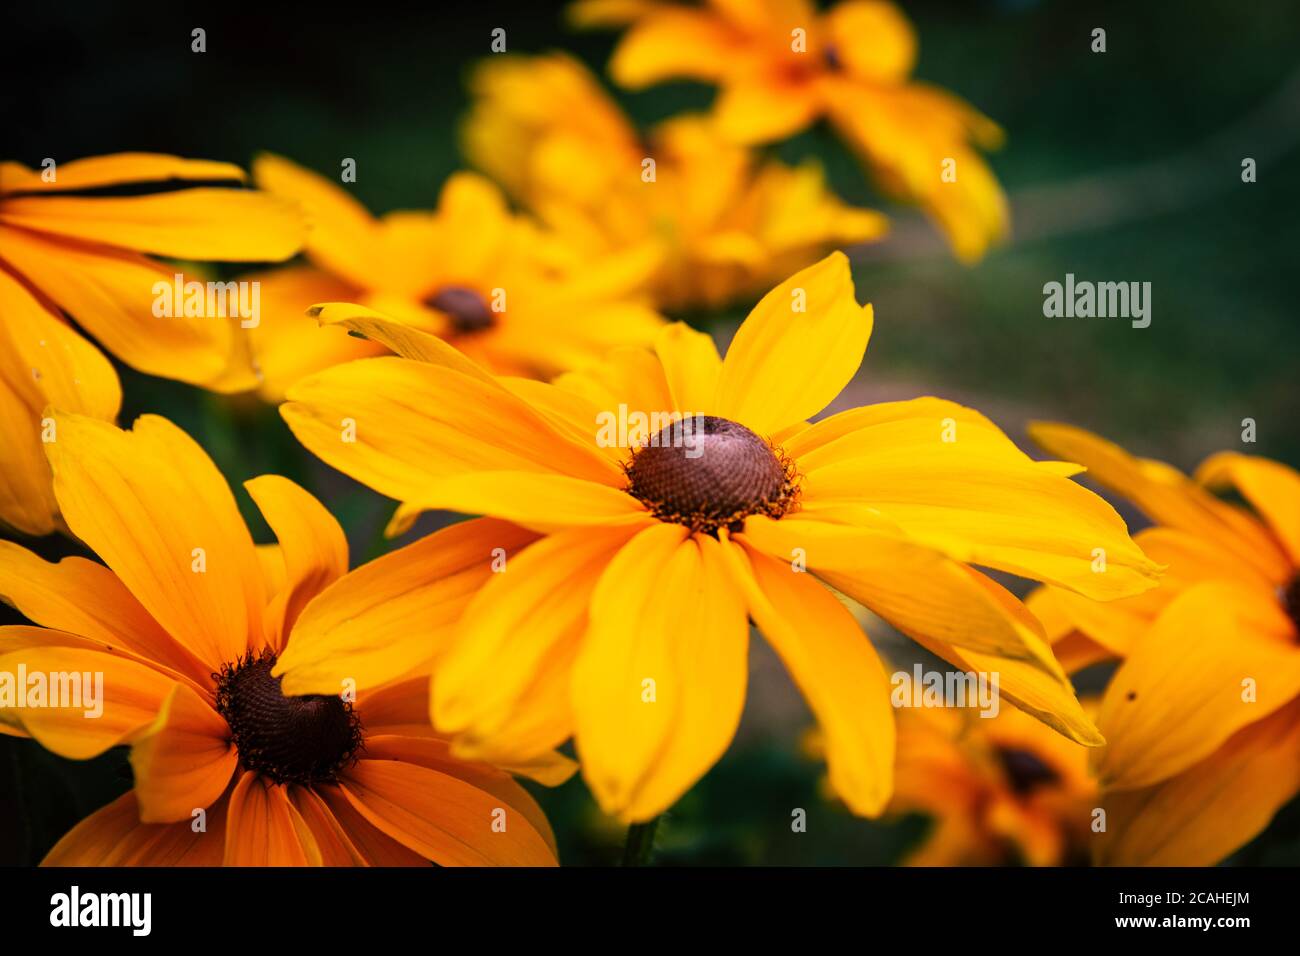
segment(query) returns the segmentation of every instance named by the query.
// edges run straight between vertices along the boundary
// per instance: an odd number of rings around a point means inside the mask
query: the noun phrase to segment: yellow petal
[[[414,503],[429,508],[438,508],[501,518],[542,533],[575,526],[646,525],[654,520],[640,501],[623,491],[591,481],[562,475],[507,471],[482,471],[433,481]]]
[[[633,534],[633,529],[580,528],[546,537],[516,555],[471,599],[458,625],[456,641],[436,672],[433,688],[433,723],[442,731],[458,735],[460,748],[489,758],[508,759],[529,758],[559,745],[573,733],[568,687],[570,670],[587,623],[588,605],[596,583],[608,563]]]
[[[892,3],[875,0],[850,0],[836,4],[825,15],[826,39],[845,72],[864,79],[888,83],[906,79],[913,69],[917,53],[917,42],[914,30],[900,9]]]
[[[43,178],[44,171],[31,170],[16,163],[0,163],[0,193],[25,191],[40,192],[89,189],[133,183],[159,183],[172,180],[211,181],[228,180],[243,181],[246,174],[237,166],[223,162],[200,160],[190,160],[166,154],[124,152],[96,157],[90,157],[59,164],[54,168],[54,181],[46,182]]]
[[[272,673],[282,677],[284,694],[338,694],[350,678],[359,692],[376,687],[429,664],[444,646],[471,596],[491,578],[494,562],[535,539],[533,534],[503,522],[483,519],[458,523],[362,566],[335,582],[306,607]]]
[[[697,592],[699,555],[684,526],[657,523],[632,538],[608,564],[591,598],[589,625],[573,668],[572,688],[577,747],[584,776],[600,804],[608,812],[625,814],[667,743],[679,703],[678,668],[672,654],[674,633],[692,629],[690,613],[700,610],[702,596]]]
[[[811,708],[825,736],[832,787],[855,814],[878,817],[892,794],[896,728],[890,702],[890,683],[879,657],[851,614],[830,592],[805,573],[796,573],[787,562],[779,562],[759,552],[728,543],[723,549],[731,563],[734,578],[744,591],[751,617],[782,659]]]
[[[610,74],[619,85],[634,89],[642,88],[669,79],[691,78],[710,81],[719,77],[736,49],[733,39],[723,24],[705,12],[661,7],[632,26],[621,40],[609,65]]]
[[[776,521],[757,515],[747,520],[740,540],[788,565],[797,561],[843,593],[859,601],[904,632],[919,632],[954,646],[1038,663],[1049,670],[1057,667],[1040,631],[1034,626],[1026,626],[1021,617],[1007,614],[1002,603],[982,583],[982,576],[934,551],[867,525],[835,524],[817,519],[815,511]]]
[[[347,573],[349,557],[347,541],[340,525],[316,498],[288,479],[273,475],[265,475],[245,482],[245,486],[277,538],[285,568],[285,590],[276,595],[267,613],[268,644],[279,651],[305,605],[329,585]]]
[[[293,201],[301,207],[310,226],[305,245],[306,255],[324,270],[361,288],[369,288],[382,274],[385,265],[379,257],[378,240],[380,231],[376,221],[359,201],[342,186],[275,154],[262,154],[255,159],[252,170],[257,185],[271,194]]]
[[[306,228],[296,205],[266,194],[240,189],[196,188],[136,197],[36,197],[7,199],[0,207],[0,222],[53,235],[181,259],[235,261],[281,261],[294,255],[301,248]]]
[[[1275,542],[1255,520],[1241,510],[1218,500],[1175,469],[1161,462],[1133,457],[1118,446],[1081,429],[1056,423],[1036,422],[1028,429],[1033,440],[1054,454],[1086,466],[1092,479],[1128,498],[1155,522],[1197,535],[1230,551],[1240,560],[1254,567],[1271,580],[1281,583],[1289,573],[1289,562]]]
[[[0,257],[79,323],[110,352],[138,370],[161,376],[228,391],[255,387],[256,379],[242,350],[246,343],[236,318],[155,316],[156,286],[173,287],[177,271],[130,252],[72,243],[0,225]]]
[[[711,336],[679,322],[664,327],[655,341],[655,350],[661,362],[673,402],[672,410],[687,415],[708,414],[714,406],[722,365],[716,346]]]
[[[1263,518],[1285,547],[1293,564],[1300,565],[1300,474],[1285,465],[1265,458],[1224,451],[1204,461],[1196,473],[1196,481],[1211,487],[1236,487]]]
[[[395,840],[442,866],[556,866],[554,851],[525,814],[501,807],[500,798],[460,779],[404,761],[364,759],[345,774],[339,786],[344,796],[366,820]]]
[[[807,79],[792,80],[781,73],[773,72],[730,78],[721,89],[714,107],[718,128],[728,139],[741,144],[761,144],[790,138],[815,122],[822,108],[822,100],[816,84]]]
[[[8,525],[27,535],[36,536],[49,534],[57,528],[58,507],[53,495],[49,467],[40,438],[41,416],[9,383],[5,375],[0,375],[0,432],[6,436],[0,447],[0,525]]]
[[[1104,787],[1119,789],[1143,787],[1168,778],[1210,755],[1236,731],[1269,715],[1300,695],[1300,648],[1295,646],[1293,628],[1267,592],[1251,592],[1227,583],[1211,582],[1188,589],[1164,611],[1113,677],[1102,702],[1098,722],[1110,745],[1097,756],[1096,768]]]
[[[1095,859],[1100,865],[1193,867],[1212,866],[1262,832],[1276,812],[1300,791],[1300,762],[1294,758],[1300,746],[1300,701],[1239,730],[1206,759],[1153,787],[1105,794],[1102,802],[1107,814],[1107,830],[1096,838]]]
[[[872,327],[872,308],[857,305],[847,257],[838,252],[792,276],[763,297],[736,334],[725,356],[717,398],[717,414],[741,423],[763,436],[815,415],[830,403],[851,379],[860,365]]]
[[[134,743],[130,759],[142,821],[149,823],[192,822],[194,810],[207,808],[222,795],[236,769],[239,757],[230,738],[230,729],[209,703],[203,700],[185,685],[177,684],[163,703],[156,719]]]
[[[617,464],[590,445],[584,447],[497,383],[482,381],[446,368],[399,358],[376,358],[342,365],[301,381],[289,391],[290,400],[280,411],[299,440],[323,460],[384,494],[401,501],[421,501],[430,483],[440,478],[483,471],[518,470],[560,474],[620,486],[625,477]]]
[[[259,563],[249,534],[226,481],[200,446],[171,422],[156,416],[141,416],[131,432],[87,417],[54,413],[58,440],[46,444],[61,510],[71,529],[103,559],[161,626],[215,669],[261,644],[264,595]]]

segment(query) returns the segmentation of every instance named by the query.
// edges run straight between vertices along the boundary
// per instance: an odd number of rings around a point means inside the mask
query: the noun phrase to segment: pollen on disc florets
[[[494,325],[494,315],[488,303],[481,293],[467,286],[451,285],[442,288],[427,300],[426,304],[448,316],[454,331],[459,334],[469,334],[485,331]]]
[[[637,449],[626,469],[629,493],[644,503],[659,520],[683,524],[695,532],[714,534],[721,528],[739,531],[746,517],[759,514],[777,519],[796,508],[800,490],[794,461],[747,428],[725,418],[696,415],[668,425]]]
[[[251,652],[213,675],[217,682],[216,708],[231,728],[231,739],[244,766],[279,783],[300,783],[325,782],[335,779],[340,772],[355,763],[362,746],[361,723],[351,704],[338,696],[314,695],[287,698],[281,691],[281,679],[270,674],[277,658],[268,648],[257,654]]]

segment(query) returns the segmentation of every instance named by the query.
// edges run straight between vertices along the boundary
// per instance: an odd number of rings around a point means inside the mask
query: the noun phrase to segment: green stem
[[[653,850],[654,835],[660,818],[655,817],[645,822],[630,825],[627,833],[622,860],[622,865],[628,867],[649,865]]]

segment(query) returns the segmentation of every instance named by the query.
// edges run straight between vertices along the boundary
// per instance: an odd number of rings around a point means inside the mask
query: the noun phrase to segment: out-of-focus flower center
[[[723,526],[737,532],[747,516],[760,514],[777,519],[796,507],[799,489],[794,463],[750,430],[737,423],[715,416],[694,416],[669,424],[636,450],[628,467],[629,493],[644,503],[659,520],[684,524],[694,532],[714,533]]]
[[[1300,633],[1300,575],[1297,575],[1284,589],[1282,597],[1283,606],[1294,625],[1298,636]]]
[[[1026,795],[1040,788],[1059,782],[1059,774],[1051,767],[1030,751],[1015,748],[1001,747],[997,749],[997,755],[1012,791],[1020,795]]]
[[[277,657],[266,649],[259,655],[250,655],[225,666],[217,678],[217,710],[227,721],[240,760],[247,769],[258,772],[279,783],[307,783],[333,780],[339,772],[354,763],[361,746],[361,726],[351,704],[336,696],[318,695],[287,697],[281,692],[281,678],[270,675]]]
[[[494,315],[485,298],[475,289],[464,286],[445,286],[425,301],[427,305],[447,315],[456,334],[471,334],[489,329],[494,325]]]

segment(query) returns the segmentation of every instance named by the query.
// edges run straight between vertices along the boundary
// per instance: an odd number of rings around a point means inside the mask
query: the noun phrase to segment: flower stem
[[[657,816],[647,821],[630,825],[627,833],[622,860],[622,865],[628,867],[649,865],[653,850],[654,835],[660,818]]]

